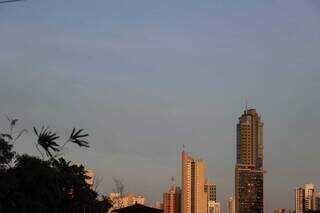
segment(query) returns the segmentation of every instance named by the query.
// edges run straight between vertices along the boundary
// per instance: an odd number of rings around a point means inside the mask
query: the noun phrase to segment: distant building
[[[216,184],[210,182],[207,178],[204,186],[204,190],[206,194],[207,200],[207,213],[215,213],[219,210],[216,209],[219,208],[218,205],[216,201]]]
[[[93,171],[88,169],[89,170],[85,170],[86,182],[90,187],[91,189],[93,188],[94,180],[94,173]]]
[[[221,206],[219,202],[209,201],[208,208],[208,213],[221,213]]]
[[[315,191],[315,185],[312,183],[306,183],[304,186],[304,210],[313,210],[313,195]]]
[[[237,125],[237,160],[235,168],[235,199],[236,213],[263,213],[264,209],[263,182],[263,177],[264,173],[263,166],[263,124],[260,117],[255,109],[245,109],[244,113],[239,118],[239,122]]]
[[[228,211],[227,209],[228,213],[235,213],[235,201],[234,196],[230,196],[232,197],[229,197],[228,202],[228,207],[227,205]]]
[[[163,209],[163,203],[159,202],[161,201],[156,201],[153,206],[153,208],[162,209]]]
[[[204,161],[197,159],[193,159],[187,152],[183,150],[182,155],[182,178],[181,183],[182,187],[181,200],[181,207],[182,213],[206,213],[208,204],[207,203],[207,195],[204,190],[205,178],[205,170]]]
[[[305,183],[303,187],[299,187],[295,188],[294,192],[295,196],[295,212],[298,213],[311,212],[315,212],[320,211],[320,192],[316,190],[315,184],[311,183]]]
[[[295,213],[303,213],[304,209],[304,188],[298,187],[294,189],[295,193]]]
[[[181,191],[179,187],[177,187],[173,184],[167,192],[163,193],[163,207],[164,213],[180,213],[181,199]]]
[[[320,192],[314,192],[313,197],[313,210],[318,210],[319,212],[320,208]]]
[[[204,189],[207,194],[207,197],[208,201],[212,201],[216,202],[216,184],[215,184],[211,182],[210,182],[207,178],[204,186]]]
[[[123,196],[120,195],[120,193],[114,192],[110,193],[109,192],[109,197],[112,202],[113,205],[112,210],[127,207],[135,204],[137,204],[135,203],[144,205],[145,201],[145,199],[143,196],[139,195],[135,195],[132,193],[128,193],[127,195]]]

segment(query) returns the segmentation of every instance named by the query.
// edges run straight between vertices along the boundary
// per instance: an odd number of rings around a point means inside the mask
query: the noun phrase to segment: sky
[[[38,154],[34,146],[35,136],[32,131],[33,126],[47,125],[61,135],[67,136],[73,127],[83,128],[89,133],[90,149],[82,149],[70,146],[66,152],[66,158],[83,164],[94,171],[102,180],[98,192],[105,193],[114,190],[113,178],[123,179],[125,190],[146,196],[148,204],[162,199],[162,193],[168,189],[172,175],[180,184],[180,154],[184,143],[190,154],[205,161],[207,177],[217,184],[218,199],[225,211],[227,198],[234,192],[234,170],[236,150],[236,124],[248,99],[249,107],[256,108],[264,123],[264,167],[267,172],[265,176],[265,212],[271,212],[276,208],[293,209],[293,188],[310,181],[320,186],[319,154],[320,122],[320,59],[320,2],[316,0],[244,0],[240,1],[222,0],[203,0],[199,1],[183,0],[89,0],[26,0],[26,1],[0,5],[0,127],[3,132],[8,125],[5,115],[20,119],[18,128],[26,128],[30,131],[17,143],[16,150],[21,153]]]

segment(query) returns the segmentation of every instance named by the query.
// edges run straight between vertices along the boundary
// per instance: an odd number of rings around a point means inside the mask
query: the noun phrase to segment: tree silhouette
[[[37,137],[35,144],[42,158],[25,154],[20,155],[13,152],[14,143],[26,130],[15,132],[15,127],[18,119],[8,119],[10,123],[9,131],[4,133],[0,133],[0,213],[26,213],[30,212],[37,213],[67,213],[71,212],[76,213],[105,213],[111,207],[111,203],[107,197],[102,197],[100,200],[97,192],[91,189],[89,185],[86,181],[89,177],[87,177],[84,166],[72,164],[70,161],[66,161],[63,157],[59,157],[62,151],[68,143],[75,144],[80,147],[89,147],[89,142],[85,139],[90,135],[83,133],[83,129],[76,130],[74,127],[67,140],[63,143],[59,143],[60,136],[53,131],[46,127],[42,127],[39,132],[35,127],[33,129]],[[9,166],[11,162],[13,165]]]

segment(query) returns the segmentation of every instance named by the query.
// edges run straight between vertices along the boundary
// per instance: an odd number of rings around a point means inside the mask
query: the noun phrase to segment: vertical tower
[[[187,152],[183,150],[182,155],[182,179],[181,183],[182,187],[181,200],[181,207],[182,213],[206,213],[206,207],[205,203],[206,199],[206,194],[204,191],[205,178],[204,170],[205,172],[204,164],[204,160],[196,160],[189,156]]]
[[[313,204],[313,194],[315,191],[315,185],[312,183],[306,183],[304,186],[304,197],[305,201],[304,206],[304,210],[312,210]]]
[[[246,108],[243,114],[239,118],[239,122],[237,125],[237,160],[235,168],[235,197],[236,213],[263,213],[263,172],[263,124],[260,117],[255,109],[248,109]]]
[[[304,193],[304,188],[298,187],[294,189],[295,193],[295,213],[303,213],[304,209],[304,197],[305,191]]]

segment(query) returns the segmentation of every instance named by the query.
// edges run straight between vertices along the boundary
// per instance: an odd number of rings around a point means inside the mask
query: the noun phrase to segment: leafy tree
[[[30,212],[39,213],[84,213],[95,213],[106,212],[111,207],[109,199],[106,197],[99,199],[98,194],[90,187],[86,181],[90,177],[87,177],[85,168],[81,165],[75,165],[61,157],[63,149],[70,143],[75,144],[81,147],[89,147],[89,143],[85,140],[89,135],[84,133],[82,129],[79,130],[73,129],[69,137],[62,145],[57,141],[60,137],[53,131],[48,128],[42,127],[39,132],[35,127],[34,131],[37,137],[36,147],[42,158],[25,154],[19,156],[12,150],[17,137],[20,137],[25,130],[19,132],[13,137],[14,132],[13,130],[17,120],[11,120],[10,129],[8,133],[0,134],[0,212],[7,213],[7,212],[24,213]]]

